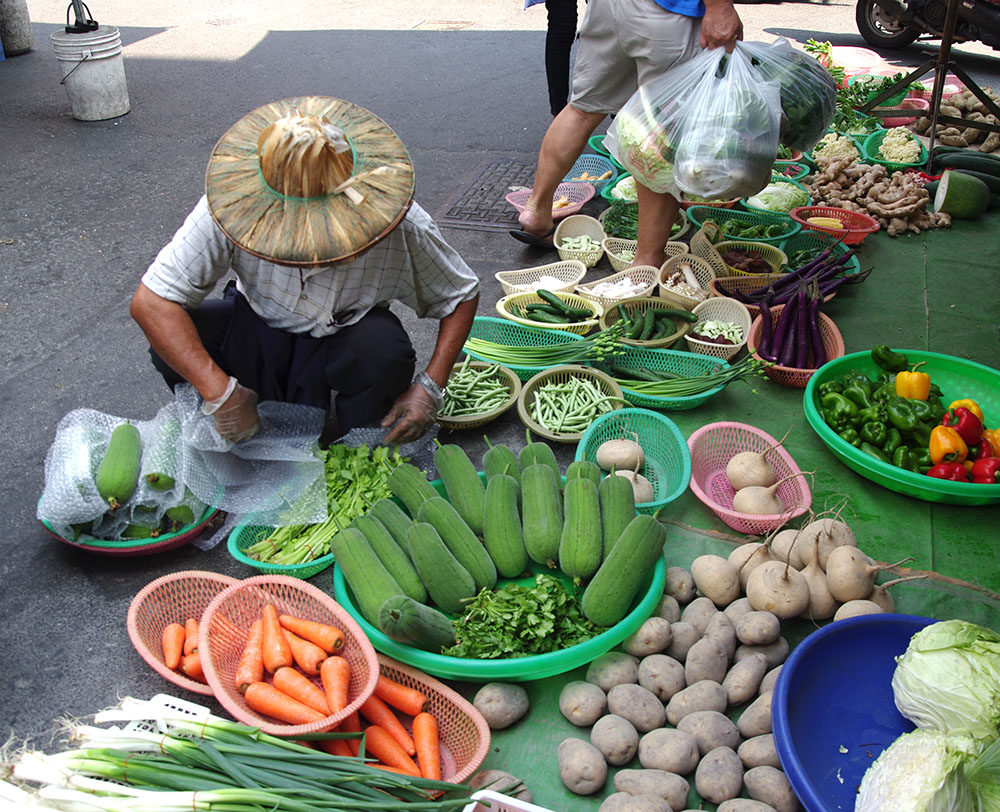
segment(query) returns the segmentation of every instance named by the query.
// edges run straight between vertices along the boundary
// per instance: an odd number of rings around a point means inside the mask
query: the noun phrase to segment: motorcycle
[[[856,7],[856,22],[860,35],[872,46],[887,48],[903,48],[923,36],[932,39],[942,37],[949,0],[858,0]],[[953,41],[958,42],[978,41],[1000,51],[1000,0],[960,0]]]

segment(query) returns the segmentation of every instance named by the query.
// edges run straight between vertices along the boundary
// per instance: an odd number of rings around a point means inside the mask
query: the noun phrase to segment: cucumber
[[[394,496],[402,502],[411,516],[416,517],[421,504],[427,499],[438,496],[437,492],[427,479],[424,472],[410,463],[402,463],[392,470],[387,480],[387,485]]]
[[[524,544],[529,557],[535,562],[556,568],[563,525],[563,510],[559,482],[551,467],[543,463],[535,463],[522,470],[522,520]]]
[[[374,503],[369,509],[368,514],[379,520],[402,551],[408,556],[406,541],[406,533],[413,521],[399,505],[389,497],[385,497]]]
[[[585,589],[581,598],[581,608],[587,619],[599,626],[610,627],[620,622],[626,615],[645,577],[661,555],[666,537],[666,531],[662,524],[653,516],[643,514],[634,517],[613,547],[610,553]]]
[[[493,588],[497,580],[496,566],[483,544],[450,503],[445,498],[438,496],[425,502],[418,513],[418,521],[428,523],[435,528],[448,549],[471,575],[477,590]]]
[[[582,477],[588,478],[593,481],[595,485],[599,486],[601,481],[601,470],[595,462],[587,460],[573,460],[566,469],[566,480]]]
[[[952,153],[941,155],[936,155],[932,163],[932,169],[936,172],[949,168],[966,169],[981,172],[1000,178],[1000,158],[994,157],[989,154],[966,151],[963,153]]]
[[[559,544],[558,557],[560,569],[578,584],[595,572],[601,564],[603,551],[598,489],[590,479],[578,478],[566,481],[564,489],[564,522]]]
[[[483,534],[483,521],[486,491],[485,486],[469,456],[463,448],[454,444],[439,444],[434,454],[434,463],[446,490],[448,499],[472,531],[478,535]]]
[[[490,479],[486,491],[484,527],[484,544],[500,575],[509,578],[514,578],[522,574],[527,567],[529,558],[525,546],[520,518],[517,505],[518,484],[513,477],[505,474],[499,474]]]
[[[378,558],[395,580],[405,595],[424,604],[428,598],[427,592],[409,557],[408,552],[403,551],[383,524],[369,513],[355,517],[350,525],[362,532]]]
[[[334,534],[329,544],[337,565],[354,595],[359,612],[372,626],[377,626],[378,612],[384,602],[389,598],[403,593],[402,589],[382,563],[361,531],[353,527],[348,527]]]
[[[459,614],[464,611],[464,600],[474,597],[478,592],[472,576],[461,564],[449,550],[434,527],[429,523],[418,521],[406,532],[410,556],[433,602],[443,611]]]
[[[115,427],[112,432],[106,449],[97,470],[95,484],[100,495],[108,504],[112,512],[134,495],[138,483],[141,458],[141,439],[138,429],[130,423],[126,422]]]
[[[399,595],[387,599],[379,610],[378,619],[378,628],[392,640],[424,650],[440,654],[442,649],[454,645],[456,641],[453,623],[446,615],[434,608],[423,604],[405,595]]]
[[[604,478],[598,488],[602,529],[602,561],[606,560],[611,551],[625,529],[635,516],[636,512],[633,487],[626,477],[611,475]]]

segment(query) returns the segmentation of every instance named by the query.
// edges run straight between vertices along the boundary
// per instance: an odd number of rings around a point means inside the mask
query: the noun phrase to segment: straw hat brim
[[[245,115],[222,136],[212,152],[206,173],[206,194],[211,214],[224,233],[238,246],[253,255],[282,264],[314,266],[352,258],[380,240],[400,222],[413,202],[414,176],[410,155],[396,133],[377,115],[353,103],[330,97],[308,96],[284,99],[264,105]],[[351,186],[365,198],[357,204],[344,192],[309,199],[285,197],[271,189],[261,176],[258,152],[258,137],[264,128],[294,111],[321,116],[344,131],[354,153],[353,177],[383,167],[388,168],[359,179]]]

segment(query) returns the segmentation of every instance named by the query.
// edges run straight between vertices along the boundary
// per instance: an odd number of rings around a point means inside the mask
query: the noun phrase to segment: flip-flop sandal
[[[540,237],[523,230],[510,230],[510,235],[519,241],[528,245],[535,247],[551,249],[555,248],[554,243],[543,238],[553,236],[556,226]]]

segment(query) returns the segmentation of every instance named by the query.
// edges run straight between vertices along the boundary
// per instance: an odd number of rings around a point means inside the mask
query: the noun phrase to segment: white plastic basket
[[[555,811],[525,801],[514,798],[489,790],[480,790],[470,796],[471,802],[463,808],[462,812],[553,812]]]

